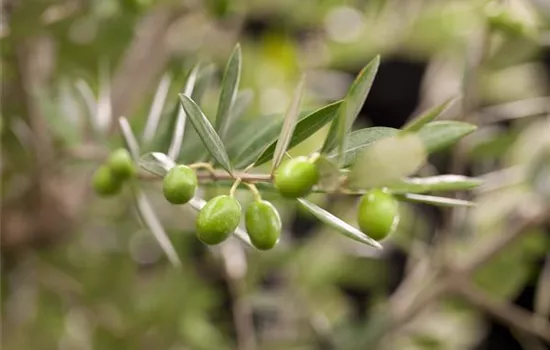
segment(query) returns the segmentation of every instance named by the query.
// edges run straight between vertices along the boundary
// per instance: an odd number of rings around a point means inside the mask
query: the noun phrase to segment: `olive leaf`
[[[240,46],[238,43],[233,50],[225,69],[221,85],[221,89],[215,123],[215,129],[221,139],[224,139],[229,123],[230,115],[237,95],[241,72],[242,62],[242,55]]]
[[[322,190],[328,192],[334,192],[339,188],[341,175],[339,166],[322,154],[316,159],[315,163],[319,172],[319,179],[316,186],[318,190]]]
[[[288,147],[295,129],[297,120],[299,115],[299,109],[302,99],[305,82],[305,76],[302,76],[294,93],[293,98],[286,112],[283,124],[275,149],[273,156],[272,173],[274,172],[281,162]]]
[[[149,144],[153,139],[155,135],[162,113],[168,93],[169,88],[172,81],[170,75],[166,72],[161,79],[155,93],[147,119],[147,121],[143,132],[142,139],[143,144]]]
[[[164,177],[170,169],[174,167],[177,164],[165,154],[160,152],[150,152],[141,156],[138,165],[150,173],[163,177]]]
[[[318,206],[304,199],[300,198],[297,200],[304,208],[314,216],[327,225],[333,228],[345,236],[354,240],[382,250],[382,246],[376,241],[354,227]]]
[[[418,131],[418,135],[422,140],[428,153],[431,153],[443,149],[452,145],[465,136],[471,133],[477,129],[476,126],[468,123],[455,121],[434,121],[425,125]]]
[[[176,124],[174,128],[170,146],[169,147],[167,155],[172,159],[177,159],[179,155],[182,146],[185,130],[186,116],[187,118],[186,112],[182,106],[180,106],[176,120]],[[190,72],[186,81],[186,83],[184,88],[183,95],[187,96],[191,96],[194,88],[199,70],[199,64],[196,64]]]
[[[298,122],[295,127],[294,132],[287,148],[291,149],[296,146],[319,130],[336,117],[338,108],[342,102],[338,101],[325,106],[307,115]],[[277,139],[271,141],[254,163],[257,166],[269,161],[273,156],[276,147]]]
[[[323,145],[321,149],[321,153],[327,153],[335,147],[338,149],[338,156],[337,163],[339,163],[344,152],[346,139],[346,134],[352,126],[360,111],[369,93],[380,64],[380,56],[376,56],[373,60],[366,65],[358,75],[352,84],[338,111],[338,118],[333,122]]]
[[[426,154],[422,141],[414,134],[406,134],[386,138],[378,141],[363,150],[352,167],[348,177],[348,185],[350,189],[360,189],[383,186],[396,181],[417,171],[420,166],[423,165],[426,159]]]
[[[119,123],[120,129],[126,145],[134,161],[138,162],[140,157],[140,148],[137,140],[126,118],[124,117],[119,117]]]
[[[347,135],[346,147],[343,154],[341,165],[344,167],[351,165],[355,160],[358,154],[365,148],[377,141],[398,134],[398,129],[386,127],[370,127],[368,128],[362,129],[352,132]],[[338,149],[330,152],[327,157],[332,160],[338,159],[339,153]]]
[[[252,102],[254,97],[254,93],[251,89],[247,89],[238,93],[231,111],[229,119],[229,123],[232,124],[233,121],[240,119]]]
[[[181,262],[161,223],[153,209],[147,197],[141,190],[136,187],[133,191],[135,198],[138,212],[144,223],[149,229],[151,231],[161,247],[172,264],[177,267],[181,267]]]
[[[230,173],[232,172],[230,161],[222,141],[215,131],[207,117],[204,114],[198,105],[189,97],[183,94],[180,94],[181,103],[193,126],[207,149],[216,160],[224,169]]]
[[[209,64],[200,71],[197,78],[194,89],[191,95],[192,98],[199,106],[201,102],[204,95],[214,76],[216,70],[216,66],[213,64]]]
[[[476,204],[470,201],[444,197],[425,195],[409,193],[395,195],[398,200],[411,202],[416,203],[422,203],[436,206],[449,207],[472,207]]]
[[[420,130],[423,126],[439,117],[443,113],[459,99],[455,97],[447,100],[439,106],[434,107],[417,117],[413,119],[404,125],[401,129],[404,132],[412,132]]]
[[[467,190],[475,188],[482,184],[482,180],[477,178],[468,177],[459,175],[440,175],[436,176],[419,178],[404,178],[386,185],[387,188],[393,193],[418,193],[435,192],[450,191]]]
[[[97,104],[93,91],[89,84],[83,79],[78,79],[75,84],[76,92],[77,90],[79,96],[87,111],[87,121],[92,130],[94,135],[99,139],[104,138],[104,134],[101,130],[96,120]]]
[[[111,82],[109,74],[109,67],[106,61],[102,60],[99,69],[99,89],[97,105],[97,110],[95,116],[96,122],[98,127],[102,132],[106,132],[112,122],[112,112],[111,89]]]
[[[251,242],[248,234],[243,228],[239,227],[233,232],[233,235],[245,243],[250,247],[256,249]],[[206,201],[200,197],[194,196],[188,203],[194,210],[198,212],[206,205]]]

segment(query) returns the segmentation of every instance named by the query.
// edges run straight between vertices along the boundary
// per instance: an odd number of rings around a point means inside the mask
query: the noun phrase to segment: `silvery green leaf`
[[[319,155],[315,162],[316,165],[319,172],[319,180],[316,185],[317,189],[322,190],[328,192],[334,192],[339,188],[340,184],[341,174],[338,166],[332,161],[323,155]]]
[[[252,102],[254,97],[254,93],[251,89],[247,89],[242,91],[238,94],[233,106],[231,110],[229,121],[230,123],[241,118],[245,112]]]
[[[415,134],[406,134],[404,135],[389,137],[378,141],[363,150],[352,167],[348,177],[348,185],[350,189],[362,189],[374,187],[381,187],[399,180],[404,177],[415,173],[424,163],[426,159],[426,155],[423,143]]]
[[[420,130],[423,126],[439,117],[442,114],[451,106],[457,101],[457,98],[450,98],[440,105],[433,108],[429,110],[417,117],[413,119],[403,126],[402,130],[412,132]]]
[[[352,132],[347,135],[346,147],[342,159],[341,165],[345,167],[353,164],[358,154],[365,148],[377,141],[398,134],[398,129],[386,127],[370,127],[368,128],[362,129]],[[334,150],[328,154],[328,158],[332,160],[337,160],[339,155],[338,150]]]
[[[238,43],[233,50],[225,69],[222,81],[217,113],[215,121],[215,129],[221,139],[224,139],[227,130],[232,109],[237,95],[241,72],[242,62],[242,55],[240,46]]]
[[[404,178],[389,184],[386,187],[393,193],[422,193],[431,192],[454,191],[467,190],[475,188],[482,184],[482,180],[477,178],[468,177],[460,175],[440,175],[436,176],[419,178]]]
[[[448,147],[454,144],[460,139],[476,130],[476,126],[468,123],[455,121],[436,121],[425,124],[418,132],[418,135],[422,140],[425,146],[426,152],[431,153]]]
[[[139,166],[153,174],[163,177],[167,174],[168,171],[176,165],[174,161],[165,154],[160,152],[149,152],[140,157]]]
[[[145,224],[151,231],[171,263],[177,267],[181,267],[181,262],[175,250],[151,205],[145,194],[139,189],[135,187],[134,194],[139,214]]]
[[[214,158],[224,169],[230,173],[233,171],[226,151],[224,145],[207,118],[196,103],[189,97],[181,93],[180,96],[182,106],[199,136],[207,149]]]
[[[324,144],[321,150],[322,153],[327,153],[335,147],[338,149],[338,155],[337,163],[339,163],[344,152],[346,139],[345,136],[352,126],[360,111],[369,93],[380,64],[380,56],[376,56],[373,60],[366,65],[358,75],[352,84],[338,112],[338,118],[332,124]]]
[[[420,203],[432,205],[436,206],[449,207],[472,207],[476,204],[470,201],[444,197],[416,194],[411,193],[402,194],[396,195],[396,198],[400,200],[405,201],[416,203]]]
[[[100,65],[99,80],[99,93],[97,105],[96,118],[97,124],[100,130],[105,131],[108,129],[112,122],[112,112],[111,89],[111,83],[109,75],[109,67],[106,61],[102,60]]]
[[[164,74],[160,81],[154,96],[144,130],[142,138],[144,144],[148,144],[152,141],[157,129],[162,113],[165,103],[169,88],[172,80],[169,74]]]
[[[180,106],[178,113],[174,130],[170,146],[167,155],[172,159],[177,159],[179,155],[183,141],[185,130],[186,117],[187,117],[186,113],[183,107]],[[191,96],[194,88],[199,70],[199,63],[191,70],[188,77],[184,88],[183,95],[187,96]]]
[[[200,105],[203,96],[211,82],[213,78],[214,74],[216,70],[216,66],[214,64],[210,64],[203,68],[200,72],[197,78],[196,84],[191,96],[196,103]]]
[[[318,206],[304,199],[300,198],[297,200],[302,204],[305,209],[321,221],[336,230],[341,234],[356,241],[369,245],[378,249],[382,249],[382,246],[378,242],[344,221],[338,218],[329,212]]]
[[[248,234],[243,228],[239,227],[233,233],[233,235],[245,243],[249,246],[255,249],[251,242]],[[203,199],[199,197],[193,197],[188,203],[192,208],[198,212],[206,205],[206,201]]]
[[[342,101],[338,101],[321,108],[311,113],[300,119],[296,126],[288,147],[289,150],[296,146],[319,130],[324,126],[335,118],[337,114],[337,111]],[[277,141],[276,136],[274,140],[265,140],[267,141],[265,149],[258,157],[254,164],[258,166],[272,159],[275,149]],[[251,164],[248,163],[243,165],[245,166]],[[242,164],[240,161],[238,164]]]
[[[137,140],[126,118],[124,117],[119,117],[119,123],[120,129],[127,147],[135,162],[138,162],[140,157],[140,148]]]
[[[89,123],[96,134],[102,134],[99,126],[96,119],[97,105],[95,97],[93,91],[90,86],[86,81],[82,79],[78,79],[75,84],[76,89],[80,96],[85,106],[87,111],[88,119]]]
[[[303,75],[294,93],[293,98],[286,112],[282,128],[275,149],[273,156],[272,171],[273,173],[281,162],[289,145],[296,126],[296,122],[299,115],[299,108],[301,103],[305,82],[305,78]]]

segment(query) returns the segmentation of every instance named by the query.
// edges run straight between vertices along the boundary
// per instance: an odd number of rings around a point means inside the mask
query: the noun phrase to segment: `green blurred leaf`
[[[420,203],[432,205],[436,206],[449,207],[472,207],[476,204],[470,201],[444,197],[407,193],[405,194],[399,194],[395,197],[400,200],[415,203]]]
[[[345,137],[347,132],[351,128],[361,109],[370,91],[380,63],[380,56],[376,56],[373,60],[366,65],[358,75],[352,84],[338,112],[338,118],[332,124],[324,144],[320,152],[327,153],[335,147],[337,147],[339,156],[338,163],[343,155],[345,147]]]
[[[254,93],[251,89],[247,89],[240,92],[237,96],[232,109],[231,110],[229,121],[230,125],[235,121],[241,118],[245,112],[250,106],[254,97]]]
[[[240,46],[238,43],[233,50],[225,69],[221,85],[221,89],[215,123],[215,129],[221,139],[224,139],[229,124],[230,114],[237,96],[240,79],[242,63],[242,55]]]
[[[124,117],[119,117],[119,123],[120,129],[126,145],[134,161],[138,162],[140,157],[140,148],[137,140],[126,118]]]
[[[342,159],[341,165],[344,167],[351,165],[355,160],[358,154],[366,147],[372,144],[376,141],[396,135],[398,133],[398,129],[386,127],[371,127],[354,131],[347,135],[346,147]],[[328,158],[334,160],[338,158],[338,150],[334,150],[328,154]]]
[[[334,192],[339,188],[341,175],[338,165],[323,155],[320,155],[317,159],[315,163],[318,169],[319,173],[319,180],[316,185],[318,189],[328,192]]]
[[[451,98],[446,101],[440,105],[433,108],[429,110],[417,117],[408,122],[404,127],[403,125],[402,131],[407,131],[412,132],[420,130],[423,126],[439,117],[442,113],[446,111],[450,106],[456,102],[457,98]]]
[[[150,143],[153,139],[155,135],[162,113],[168,93],[169,88],[172,81],[170,75],[166,73],[161,79],[155,93],[147,119],[147,120],[142,136],[142,142],[146,145]]]
[[[204,95],[213,78],[214,74],[216,70],[216,66],[214,64],[210,64],[201,70],[197,78],[196,84],[192,94],[192,99],[199,105],[201,104],[202,98]]]
[[[305,83],[305,76],[302,76],[294,93],[293,98],[286,112],[281,131],[278,138],[273,156],[272,173],[276,170],[282,160],[292,138],[296,125],[296,121],[299,115],[299,110],[303,94],[303,91]]]
[[[185,127],[187,115],[183,107],[180,106],[177,117],[175,127],[174,126],[171,142],[167,154],[171,159],[178,159],[181,149],[185,132]],[[191,96],[194,88],[199,70],[199,64],[196,64],[190,72],[187,78],[183,93],[183,95],[187,96]]]
[[[160,152],[150,152],[141,156],[139,162],[139,166],[149,172],[159,176],[164,177],[169,170],[177,164],[165,154]]]
[[[318,206],[304,199],[300,198],[298,200],[303,207],[321,221],[345,236],[361,243],[369,245],[378,249],[382,249],[382,246],[376,241],[354,227]]]
[[[541,272],[537,285],[535,296],[535,305],[534,309],[535,313],[543,318],[547,319],[550,315],[550,252],[546,257],[544,266]]]
[[[338,101],[323,107],[307,115],[297,123],[293,134],[289,144],[288,149],[292,149],[292,147],[296,146],[319,130],[329,122],[333,120],[336,117],[337,111],[342,101]],[[265,149],[255,162],[255,165],[258,166],[272,159],[275,149],[277,140],[272,140]]]
[[[547,201],[550,202],[550,144],[545,147],[536,153],[532,162],[528,165],[527,176],[527,181],[531,186],[534,192],[538,194],[542,197]]]
[[[482,184],[482,180],[480,179],[458,175],[440,175],[438,176],[419,178],[407,178],[401,179],[386,186],[392,193],[420,193],[431,192],[452,191],[467,190],[475,188]]]
[[[153,209],[153,208],[145,194],[138,188],[134,188],[134,194],[138,211],[144,223],[154,235],[161,247],[172,264],[177,267],[181,267],[181,262],[161,223]]]
[[[360,189],[383,186],[396,181],[417,171],[420,166],[423,165],[426,159],[426,154],[422,141],[415,134],[408,134],[400,136],[395,136],[383,139],[364,149],[351,169],[348,178],[348,186],[352,189]]]
[[[232,172],[231,164],[223,143],[217,134],[207,118],[196,103],[189,97],[181,93],[180,96],[182,106],[192,123],[197,133],[210,153],[222,167],[230,173]]]
[[[419,130],[418,135],[422,140],[425,146],[426,152],[430,153],[444,149],[454,144],[460,139],[476,130],[476,126],[468,123],[455,121],[435,121],[427,124]]]

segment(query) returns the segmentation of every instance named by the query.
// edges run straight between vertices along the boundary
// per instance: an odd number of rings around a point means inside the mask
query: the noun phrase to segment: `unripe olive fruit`
[[[234,198],[227,195],[220,195],[207,202],[198,215],[196,223],[196,230],[198,238],[203,242],[210,245],[218,244],[226,240],[231,233],[236,229],[240,221],[241,213],[241,204]]]
[[[319,177],[319,172],[315,164],[305,157],[301,156],[289,160],[280,165],[274,175],[274,184],[282,196],[289,198],[297,198],[307,195],[318,181]]]
[[[96,193],[100,195],[105,197],[110,196],[117,194],[120,190],[122,186],[121,181],[113,175],[111,169],[105,165],[101,165],[96,171],[93,176],[92,183],[94,189]]]
[[[382,240],[392,233],[397,225],[399,220],[399,205],[397,200],[391,195],[379,189],[373,189],[368,192],[361,198],[358,209],[357,216],[357,220],[361,231],[376,240]]]
[[[107,165],[111,170],[112,174],[116,177],[122,180],[127,179],[131,177],[136,173],[136,169],[134,163],[130,154],[126,149],[120,148],[111,153],[107,160]]]
[[[187,166],[183,165],[178,165],[169,170],[163,181],[163,192],[166,199],[173,204],[185,204],[194,196],[197,186],[197,178],[194,170]]]
[[[250,204],[247,209],[245,215],[245,220],[246,228],[252,243],[255,247],[261,250],[267,250],[273,248],[276,244],[279,238],[282,224],[279,214],[275,207],[269,202],[262,200],[258,200]]]

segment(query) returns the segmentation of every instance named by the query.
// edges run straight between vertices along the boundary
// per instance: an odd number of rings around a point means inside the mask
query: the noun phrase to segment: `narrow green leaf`
[[[194,101],[199,105],[201,104],[202,98],[207,90],[209,85],[210,85],[217,67],[213,64],[210,64],[203,68],[200,72],[197,78],[196,84],[191,96]]]
[[[180,95],[182,106],[199,136],[207,149],[221,166],[230,173],[233,171],[226,151],[224,145],[207,118],[196,103],[189,97],[181,93]]]
[[[151,173],[159,176],[164,177],[170,169],[174,167],[177,164],[165,154],[160,152],[150,152],[141,156],[138,164],[142,168]]]
[[[339,188],[341,175],[339,166],[322,154],[317,159],[315,163],[318,169],[319,173],[319,180],[316,186],[318,190],[322,190],[330,193],[335,191]]]
[[[169,238],[161,224],[148,199],[144,193],[136,187],[134,193],[138,212],[144,223],[153,234],[156,239],[170,261],[174,266],[179,267],[181,266],[181,262]]]
[[[451,106],[456,102],[458,98],[450,98],[440,105],[433,108],[429,110],[417,117],[413,119],[403,126],[402,131],[407,131],[412,132],[420,130],[423,126],[439,117],[442,114]]]
[[[241,227],[237,227],[237,228],[233,233],[234,236],[239,239],[250,247],[256,249],[251,242],[248,233]],[[193,197],[188,203],[194,210],[198,212],[206,205],[206,201],[203,199],[199,197]]]
[[[180,106],[178,113],[174,130],[170,146],[167,155],[172,159],[177,159],[181,150],[182,145],[185,132],[186,117],[187,117],[184,109]],[[184,88],[183,95],[187,96],[191,96],[194,88],[199,70],[199,64],[196,64],[189,74]]]
[[[408,193],[406,194],[395,195],[398,200],[399,200],[417,203],[429,204],[430,205],[446,207],[472,207],[476,204],[470,201],[451,198],[416,194]]]
[[[354,227],[320,207],[304,199],[300,198],[297,200],[302,204],[304,208],[321,221],[345,236],[361,243],[369,245],[378,249],[382,249],[382,246],[376,241]]]
[[[95,117],[100,130],[106,132],[113,122],[112,110],[111,91],[111,80],[109,72],[109,66],[107,60],[101,60],[99,70],[99,89],[97,105],[97,109]]]
[[[296,121],[299,115],[299,108],[301,103],[305,81],[305,76],[302,76],[298,85],[294,93],[293,98],[286,112],[282,128],[275,149],[273,156],[272,172],[274,172],[281,162],[292,138],[296,125]]]
[[[440,175],[438,176],[419,178],[405,178],[386,185],[387,188],[393,193],[421,193],[432,192],[455,191],[467,190],[475,188],[482,184],[482,180],[480,179],[457,175]]]
[[[338,114],[338,118],[332,124],[324,144],[321,150],[322,153],[327,153],[335,147],[338,148],[339,157],[343,156],[345,145],[345,135],[352,126],[360,111],[369,93],[380,64],[380,56],[376,56],[373,60],[366,65],[358,75],[348,91],[343,103],[340,107]]]
[[[425,162],[426,158],[424,147],[421,140],[415,134],[405,134],[407,135],[389,137],[376,142],[363,150],[352,167],[348,177],[348,186],[352,189],[361,189],[373,187],[379,187],[396,181],[417,171],[420,166]]]
[[[311,113],[303,118],[297,123],[293,134],[287,149],[291,149],[296,146],[319,130],[336,117],[338,108],[342,102],[338,101],[323,107]],[[256,160],[255,165],[258,166],[272,159],[277,141],[275,138]]]
[[[252,102],[254,97],[254,93],[251,89],[247,89],[238,93],[232,109],[231,110],[229,121],[230,125],[235,121],[241,118]]]
[[[169,88],[172,80],[169,74],[165,74],[161,79],[158,86],[154,96],[143,133],[142,140],[144,144],[149,144],[153,139],[155,135],[162,113],[168,93]]]
[[[476,126],[468,123],[455,121],[435,121],[427,124],[419,130],[418,135],[422,140],[428,153],[430,153],[444,149],[454,144],[463,137],[471,133],[477,129]]]
[[[347,135],[346,147],[342,159],[342,168],[353,164],[358,154],[365,148],[377,141],[382,139],[396,135],[398,133],[398,129],[386,127],[371,127],[354,131]],[[333,160],[338,159],[339,153],[337,149],[329,153],[328,158]]]
[[[230,113],[237,95],[241,72],[242,60],[242,55],[240,45],[237,44],[232,53],[226,66],[222,80],[221,89],[215,123],[215,129],[221,139],[224,139],[229,122]]]
[[[126,145],[134,161],[138,162],[140,157],[140,148],[137,140],[126,118],[124,117],[119,117],[119,123],[120,129]]]

